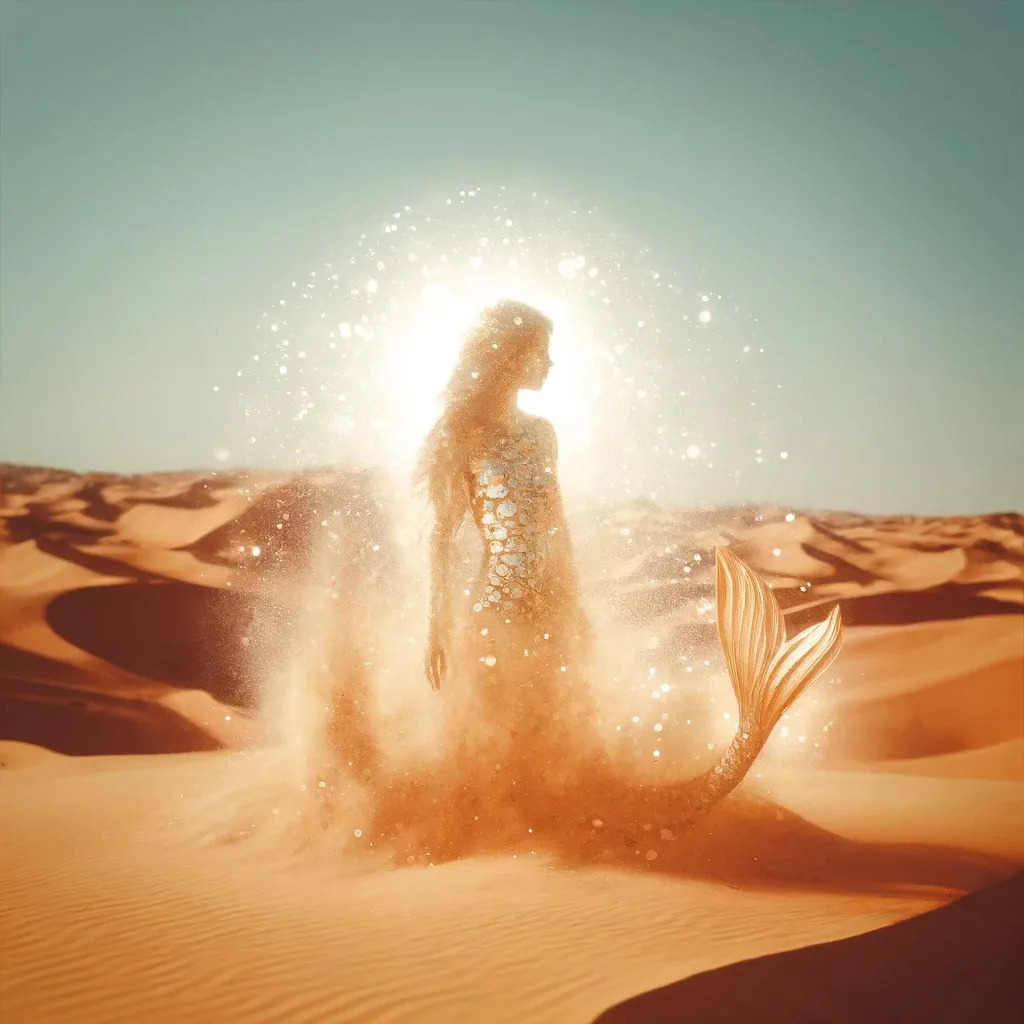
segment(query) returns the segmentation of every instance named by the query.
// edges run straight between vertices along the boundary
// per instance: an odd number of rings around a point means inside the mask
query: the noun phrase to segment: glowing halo
[[[567,491],[613,501],[650,498],[689,502],[710,479],[721,492],[756,474],[766,442],[757,366],[762,352],[750,319],[709,288],[685,288],[646,251],[629,245],[594,212],[501,187],[461,190],[417,209],[404,205],[359,238],[352,255],[309,274],[262,316],[258,329],[266,344],[240,376],[247,435],[255,462],[298,466],[339,464],[376,466],[404,476],[438,410],[437,400],[451,370],[462,335],[483,306],[503,297],[534,303],[554,320],[551,375],[543,392],[522,394],[521,407],[551,419],[559,433],[562,482]]]

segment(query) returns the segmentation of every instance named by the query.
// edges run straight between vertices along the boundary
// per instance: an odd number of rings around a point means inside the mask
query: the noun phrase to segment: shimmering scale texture
[[[541,418],[523,416],[474,440],[475,459],[467,467],[470,511],[483,545],[482,565],[463,612],[446,685],[446,748],[457,778],[472,778],[491,803],[505,800],[540,817],[557,815],[561,798],[600,753],[600,738],[594,726],[594,708],[586,677],[588,646],[555,470],[557,447],[553,427]]]
[[[555,483],[552,467],[555,454],[550,427],[543,421],[531,418],[523,421],[519,428],[491,441],[473,467],[472,513],[484,543],[486,561],[473,602],[473,611],[504,611],[509,618],[535,618],[553,591],[552,539],[558,529],[552,514]]]

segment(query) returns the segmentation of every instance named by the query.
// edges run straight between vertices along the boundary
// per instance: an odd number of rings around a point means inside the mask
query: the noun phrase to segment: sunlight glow
[[[392,463],[399,466],[409,463],[440,410],[439,398],[455,363],[462,339],[483,308],[503,298],[514,298],[534,305],[554,321],[555,327],[551,344],[552,370],[542,392],[520,392],[520,409],[552,420],[566,449],[581,446],[588,436],[588,418],[601,391],[594,369],[599,354],[594,339],[593,322],[579,298],[558,294],[558,288],[518,271],[499,276],[472,267],[464,274],[437,271],[420,289],[418,298],[388,325],[380,340],[387,352],[388,380],[392,396],[387,413],[391,419]]]
[[[601,500],[662,499],[670,493],[693,501],[698,473],[712,485],[726,467],[736,467],[727,479],[731,489],[750,487],[749,450],[763,449],[764,401],[753,402],[760,380],[751,357],[735,355],[749,339],[743,317],[721,305],[722,295],[682,289],[674,273],[658,267],[647,250],[633,247],[594,210],[550,201],[536,193],[496,186],[438,196],[422,207],[401,206],[357,238],[348,254],[310,271],[260,316],[263,349],[237,374],[243,423],[231,451],[249,446],[252,461],[307,467],[338,465],[385,470],[396,480],[407,481],[420,445],[441,411],[441,396],[465,334],[484,307],[506,297],[535,305],[553,320],[552,369],[542,391],[520,393],[520,409],[550,419],[559,435],[559,480],[565,493]],[[721,433],[732,429],[738,399],[757,411],[727,446]]]

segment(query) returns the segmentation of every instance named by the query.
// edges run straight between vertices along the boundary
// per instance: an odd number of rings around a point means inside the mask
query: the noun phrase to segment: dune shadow
[[[50,503],[43,501],[33,501],[26,504],[21,515],[7,517],[8,533],[13,543],[52,537],[65,541],[90,543],[114,533],[116,522],[124,512],[123,508],[108,501],[102,491],[117,478],[98,477],[85,479],[77,491],[62,500],[80,500],[85,506],[79,514],[94,521],[96,525],[64,522],[53,518],[53,509]],[[33,493],[36,488],[28,488],[22,492],[16,486],[8,488],[11,493]]]
[[[1006,1022],[1020,1020],[1024,1004],[1024,947],[1021,943],[1021,922],[1024,918],[1024,874],[1019,874],[919,916],[858,936],[730,964],[639,995],[613,1006],[596,1018],[594,1024],[650,1024],[675,1021],[711,1024],[761,1020],[855,1024],[870,1021],[964,1024],[969,1021]]]
[[[78,500],[84,501],[86,506],[82,513],[89,518],[108,523],[116,523],[123,513],[124,509],[108,500],[103,492],[116,478],[101,478],[88,480],[73,497]]]
[[[1019,536],[1024,536],[1024,515],[1016,512],[1003,512],[999,513],[993,513],[983,517],[983,520],[990,525],[1013,533]]]
[[[298,579],[307,578],[325,551],[334,553],[361,582],[394,571],[391,547],[391,527],[377,474],[369,470],[358,472],[333,472],[322,477],[301,475],[261,493],[241,514],[183,548],[204,563],[225,566],[238,566],[238,551],[250,552],[255,548],[260,551],[259,559],[242,559],[251,578],[266,580],[283,575]]]
[[[816,534],[824,537],[839,546],[859,554],[870,554],[872,549],[867,545],[853,537],[844,534],[833,528],[822,518],[808,515],[808,522]]]
[[[85,651],[117,667],[143,677],[179,687],[203,689],[222,702],[244,707],[255,707],[259,697],[252,683],[252,666],[280,660],[291,634],[288,612],[267,599],[227,589],[213,589],[175,581],[109,585],[76,589],[57,596],[46,608],[46,621],[59,636]]]
[[[11,544],[18,544],[34,540],[40,547],[47,542],[67,545],[77,543],[92,544],[111,536],[116,532],[113,526],[88,525],[62,522],[51,518],[49,506],[32,503],[26,506],[23,514],[5,517],[6,530]]]
[[[0,641],[0,678],[14,679],[31,683],[54,684],[71,687],[80,686],[88,688],[94,681],[94,677],[86,670],[75,665],[20,648]]]
[[[566,869],[600,868],[699,879],[742,889],[918,896],[923,892],[968,892],[1006,877],[1020,867],[1020,863],[986,853],[924,843],[868,843],[840,836],[767,799],[739,790],[715,807],[680,826],[672,823],[673,811],[685,798],[686,783],[646,786],[624,773],[614,785],[603,784],[600,791],[574,790],[541,804],[495,801],[468,781],[448,790],[426,777],[394,779],[377,788],[374,836],[395,849],[398,864],[412,857],[438,864],[463,858],[531,851],[549,856]]]
[[[203,477],[193,482],[184,491],[166,496],[147,496],[126,501],[126,505],[133,507],[141,505],[150,505],[159,507],[194,511],[217,507],[224,499],[217,493],[229,489],[238,489],[241,485],[241,476],[224,474],[213,479]]]
[[[816,545],[806,542],[801,542],[800,547],[807,556],[824,564],[833,569],[836,579],[853,582],[861,585],[873,583],[876,578],[875,574],[861,568],[855,564]],[[857,551],[865,550],[863,545],[849,539],[827,531],[822,531],[833,540]]]
[[[35,542],[38,549],[42,552],[103,576],[151,582],[166,581],[168,577],[130,564],[114,557],[93,552],[86,552],[75,546],[76,543],[93,543],[103,538],[98,534],[92,535],[87,539],[56,535],[52,533],[36,537]]]
[[[845,626],[896,626],[938,621],[951,621],[993,615],[1021,617],[1024,612],[1020,603],[1002,600],[985,593],[992,584],[959,584],[951,583],[920,591],[895,591],[803,604],[804,596],[795,589],[778,588],[776,592],[789,636],[821,621],[835,604],[839,604]],[[629,625],[640,625],[652,622],[700,599],[714,600],[713,584],[664,583],[658,585],[615,593],[604,598],[616,617]],[[663,653],[690,654],[717,645],[717,632],[713,622],[689,621],[671,629],[662,641]]]
[[[638,789],[622,800],[631,813],[605,814],[600,830],[587,821],[583,828],[584,842],[554,843],[555,852],[566,862],[616,865],[658,873],[698,878],[740,888],[895,894],[918,892],[921,888],[969,891],[1006,876],[1020,865],[992,855],[923,843],[867,843],[841,836],[768,799],[739,790],[716,807],[665,835],[662,831],[672,806],[672,786]]]
[[[221,745],[200,728],[161,704],[148,699],[133,699],[57,684],[2,677],[0,681],[0,740],[12,740],[37,745],[63,754],[84,756],[135,754],[177,753],[220,749]]]
[[[1022,615],[1022,606],[1017,603],[999,600],[984,593],[992,584],[964,584],[949,583],[918,591],[894,591],[838,600],[846,626],[873,626],[904,625],[932,621],[950,621],[992,615]],[[829,601],[787,612],[786,617],[788,630],[799,631],[822,618],[826,609],[836,602]]]

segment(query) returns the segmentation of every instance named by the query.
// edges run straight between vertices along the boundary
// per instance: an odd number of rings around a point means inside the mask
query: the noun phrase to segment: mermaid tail
[[[678,808],[686,816],[706,809],[724,798],[746,775],[786,710],[836,658],[841,647],[842,626],[839,606],[834,607],[825,620],[786,640],[784,619],[773,592],[757,574],[731,551],[720,547],[716,549],[716,595],[718,632],[731,682],[739,707],[739,726],[731,744],[713,768],[686,784],[686,793]]]
[[[759,576],[728,549],[717,548],[716,553],[716,591],[718,630],[730,679],[739,705],[740,721],[766,741],[777,722],[791,705],[836,658],[841,647],[842,627],[839,606],[834,607],[826,619],[786,641],[784,619],[772,591]]]

